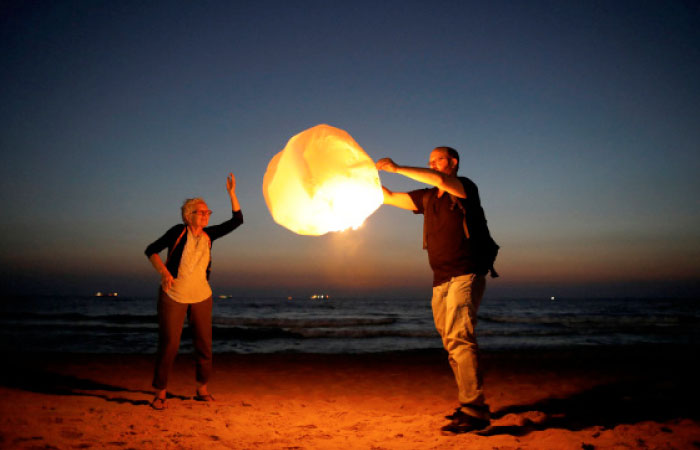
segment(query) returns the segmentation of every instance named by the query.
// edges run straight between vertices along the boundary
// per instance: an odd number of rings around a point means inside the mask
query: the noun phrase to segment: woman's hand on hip
[[[170,289],[172,285],[174,280],[171,274],[167,270],[162,273],[161,278],[161,285],[164,292],[166,292]]]

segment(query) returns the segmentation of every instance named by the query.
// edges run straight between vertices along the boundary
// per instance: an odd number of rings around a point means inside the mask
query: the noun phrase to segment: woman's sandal
[[[157,397],[153,399],[153,400],[150,404],[151,407],[156,410],[161,411],[167,409],[167,404],[166,399]]]

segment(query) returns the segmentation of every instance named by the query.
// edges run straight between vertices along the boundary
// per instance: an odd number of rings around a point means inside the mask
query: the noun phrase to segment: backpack
[[[500,277],[494,267],[495,262],[500,246],[492,239],[484,218],[484,226],[485,232],[478,242],[475,242],[476,249],[479,261],[478,264],[481,267],[485,267],[492,278]],[[466,239],[471,240],[469,229],[467,222],[465,207],[458,197],[446,192],[452,203],[452,208],[458,207],[463,216],[463,227]],[[428,208],[428,200],[430,196],[430,190],[423,195],[424,226],[423,227],[423,249],[427,249],[427,234],[425,220],[425,212]]]

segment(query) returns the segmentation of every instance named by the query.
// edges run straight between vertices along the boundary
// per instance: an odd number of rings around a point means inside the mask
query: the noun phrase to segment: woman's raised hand
[[[229,173],[229,175],[227,178],[227,190],[229,194],[231,201],[232,210],[235,212],[240,210],[240,205],[238,201],[237,197],[235,193],[236,183],[235,177],[234,177],[233,173]]]
[[[229,175],[227,178],[227,190],[231,196],[235,193],[236,182],[233,173],[229,173]]]

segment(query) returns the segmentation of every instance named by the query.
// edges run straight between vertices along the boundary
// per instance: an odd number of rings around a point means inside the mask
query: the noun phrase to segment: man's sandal
[[[197,394],[194,396],[194,400],[198,401],[207,402],[212,402],[214,401],[214,397],[210,394],[206,394],[200,395],[201,394]]]

